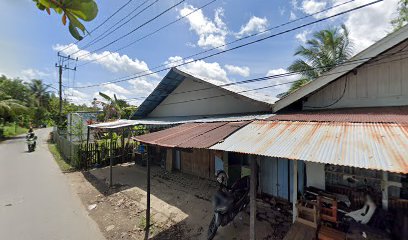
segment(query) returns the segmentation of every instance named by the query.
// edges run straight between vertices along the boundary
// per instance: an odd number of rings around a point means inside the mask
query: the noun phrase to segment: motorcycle
[[[214,215],[209,226],[207,237],[209,240],[213,239],[216,234],[218,227],[225,226],[233,220],[237,214],[246,208],[250,201],[249,194],[250,182],[250,178],[246,176],[238,180],[229,188],[226,186],[227,176],[225,172],[221,171],[221,172],[217,174],[217,180],[220,185],[219,189],[216,193],[213,198]]]
[[[36,145],[37,136],[33,136],[29,134],[26,136],[26,140],[28,147],[28,151],[31,152],[35,151]]]

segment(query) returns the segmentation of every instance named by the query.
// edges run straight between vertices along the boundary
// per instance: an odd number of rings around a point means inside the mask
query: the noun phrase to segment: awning
[[[229,115],[218,115],[196,116],[187,116],[173,117],[151,118],[146,118],[134,120],[121,119],[119,120],[88,125],[89,128],[106,129],[111,129],[127,127],[140,125],[151,126],[168,126],[181,124],[188,123],[201,123],[224,122],[238,122],[254,120],[261,120],[266,119],[273,116],[275,114],[267,113],[259,113],[257,114],[251,114]]]
[[[213,145],[222,141],[227,137],[248,123],[246,120],[242,122],[224,122],[202,123],[189,123],[178,126],[160,131],[144,135],[134,137],[133,139],[144,143],[168,147],[191,148],[208,148]]]
[[[222,142],[211,147],[210,149],[244,153],[297,160],[301,160],[313,162],[387,171],[401,173],[408,173],[408,125],[392,123],[362,123],[340,122],[306,122],[284,121],[256,121],[249,124],[237,131]]]

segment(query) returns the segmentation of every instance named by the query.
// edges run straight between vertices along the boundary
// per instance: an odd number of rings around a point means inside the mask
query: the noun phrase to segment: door
[[[181,155],[179,150],[176,150],[175,153],[175,167],[174,165],[175,170],[181,170]]]

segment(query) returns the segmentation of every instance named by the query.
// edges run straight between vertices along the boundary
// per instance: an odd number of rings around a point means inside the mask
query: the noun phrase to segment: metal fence
[[[87,169],[97,167],[103,167],[109,165],[110,161],[110,156],[112,153],[113,164],[133,161],[132,154],[134,149],[137,145],[137,143],[132,141],[124,143],[124,148],[120,142],[114,141],[111,145],[110,141],[103,141],[88,143],[88,146],[86,143],[72,142],[67,139],[67,134],[57,131],[53,131],[53,141],[56,145],[61,155],[67,163],[78,169]]]

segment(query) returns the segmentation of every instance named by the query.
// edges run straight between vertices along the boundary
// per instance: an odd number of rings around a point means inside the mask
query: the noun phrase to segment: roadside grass
[[[72,172],[76,170],[75,168],[66,162],[65,161],[61,155],[55,143],[53,143],[49,141],[48,144],[49,151],[51,152],[56,162],[60,168],[63,173]]]
[[[22,134],[29,132],[27,128],[24,128],[14,124],[8,124],[6,125],[0,126],[0,131],[2,131],[2,134],[0,134],[1,135],[0,138],[2,137],[4,138],[8,138]]]

